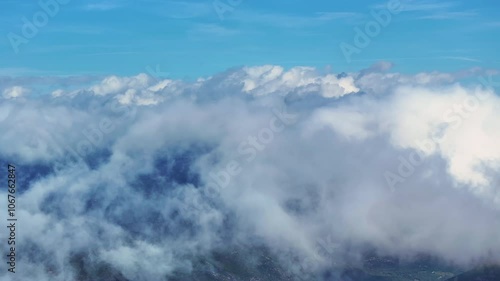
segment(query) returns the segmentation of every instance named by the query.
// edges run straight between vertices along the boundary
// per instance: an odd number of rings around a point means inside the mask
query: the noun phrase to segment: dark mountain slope
[[[500,266],[498,265],[493,265],[489,266],[484,266],[464,273],[449,279],[446,281],[500,281]]]

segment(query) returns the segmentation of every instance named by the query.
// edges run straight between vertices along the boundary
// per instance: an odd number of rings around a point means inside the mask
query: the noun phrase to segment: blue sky
[[[215,9],[213,0],[193,1],[144,0],[70,1],[66,4],[58,4],[58,11],[48,17],[48,24],[40,26],[32,38],[28,38],[17,46],[17,54],[11,43],[13,35],[23,37],[23,17],[32,23],[34,16],[44,11],[38,1],[25,1],[3,0],[0,12],[0,32],[3,36],[0,42],[0,75],[54,75],[109,74],[128,75],[159,70],[163,76],[194,78],[209,75],[235,66],[273,64],[289,67],[301,65],[329,68],[335,71],[355,71],[381,60],[394,62],[398,71],[412,73],[423,71],[454,71],[472,67],[499,68],[500,58],[498,51],[500,32],[500,2],[491,0],[475,1],[454,1],[412,0],[402,2],[402,12],[392,15],[389,24],[381,29],[368,46],[352,56],[352,61],[347,61],[339,46],[342,42],[353,44],[356,27],[363,29],[373,18],[372,11],[379,12],[387,9],[387,1],[306,1],[292,0],[282,1],[242,0],[220,17]],[[225,6],[239,1],[220,0]]]

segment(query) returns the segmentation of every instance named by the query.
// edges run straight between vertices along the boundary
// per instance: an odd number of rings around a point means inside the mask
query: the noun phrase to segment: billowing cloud
[[[24,96],[28,93],[29,93],[29,90],[20,86],[15,86],[8,88],[3,91],[3,97],[6,99],[11,99],[20,98]]]
[[[472,83],[460,79],[489,73],[481,70],[456,73],[423,73],[411,75],[390,72],[391,63],[383,63],[357,73],[323,74],[310,67],[285,68],[270,65],[235,69],[194,81],[160,80],[144,74],[128,77],[61,78],[57,83],[41,86],[43,79],[24,81],[20,78],[5,78],[0,86],[5,96],[20,96],[24,99],[5,98],[0,104],[0,160],[18,165],[19,186],[18,223],[23,230],[18,232],[20,280],[69,280],[82,268],[98,265],[100,269],[133,280],[158,280],[195,269],[197,257],[238,245],[265,246],[293,274],[317,273],[342,261],[354,261],[367,249],[406,258],[423,252],[457,264],[500,259],[500,191],[497,170],[500,165],[499,99],[494,76],[486,76]],[[326,244],[329,255],[318,254],[318,245]],[[2,273],[0,280],[9,280],[9,275]]]

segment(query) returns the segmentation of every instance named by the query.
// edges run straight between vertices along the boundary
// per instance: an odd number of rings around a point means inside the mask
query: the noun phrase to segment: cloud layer
[[[191,271],[193,257],[233,245],[265,245],[294,274],[319,271],[341,261],[355,260],[367,249],[404,258],[424,252],[461,265],[500,258],[500,195],[498,171],[500,160],[500,124],[500,99],[495,89],[496,72],[477,69],[454,73],[423,73],[411,75],[390,72],[391,64],[381,63],[357,73],[325,73],[309,67],[284,68],[270,65],[235,69],[193,81],[161,79],[143,74],[131,77],[1,78],[0,127],[4,135],[0,140],[0,160],[17,164],[20,178],[19,210],[19,280],[69,280],[74,273],[73,257],[82,253],[95,263],[104,262],[130,280],[162,280],[178,271]],[[318,245],[329,243],[331,255],[318,255]],[[11,280],[4,273],[0,280]],[[304,266],[312,259],[314,266]]]

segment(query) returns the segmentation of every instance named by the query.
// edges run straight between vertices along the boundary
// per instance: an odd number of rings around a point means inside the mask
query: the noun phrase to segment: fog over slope
[[[330,73],[307,67],[284,69],[279,66],[243,67],[193,81],[163,79],[142,74],[131,77],[0,77],[0,130],[0,160],[17,165],[19,181],[18,208],[18,280],[68,280],[74,274],[70,260],[75,254],[84,253],[96,262],[105,261],[130,280],[158,280],[192,268],[192,258],[222,247],[264,245],[295,275],[350,261],[355,262],[365,249],[375,249],[378,253],[408,258],[420,253],[432,254],[451,262],[463,265],[500,260],[500,192],[498,170],[500,166],[500,104],[498,71],[472,69],[456,73],[423,73],[410,76],[390,71],[390,63],[380,63],[357,73]],[[11,280],[4,270],[0,280]]]

